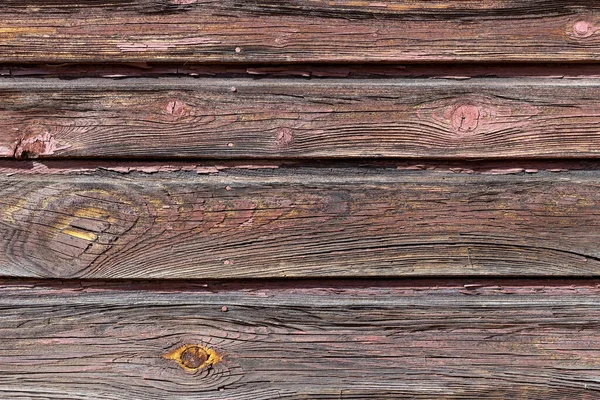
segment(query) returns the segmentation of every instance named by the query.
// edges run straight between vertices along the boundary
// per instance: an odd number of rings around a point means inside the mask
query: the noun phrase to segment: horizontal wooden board
[[[30,175],[18,174],[0,177],[0,272],[2,276],[116,278],[223,278],[474,275],[541,276],[587,276],[600,274],[600,171],[559,172],[528,172],[517,175],[485,175],[385,169],[282,168],[254,170],[235,169],[202,176],[192,171],[154,174],[99,172],[86,176]]]
[[[389,157],[457,159],[470,158],[538,158],[571,157],[587,158],[600,156],[600,80],[510,79],[473,79],[465,81],[417,79],[377,80],[286,80],[145,78],[119,81],[99,79],[84,79],[71,81],[22,79],[0,80],[0,94],[3,100],[0,106],[0,154],[9,158],[64,157],[146,157],[261,158],[312,158]]]
[[[375,398],[448,399],[594,399],[600,396],[599,332],[600,294],[595,283],[582,286],[500,286],[495,282],[454,287],[398,287],[390,286],[286,288],[252,287],[238,290],[209,285],[205,289],[157,288],[150,290],[71,286],[49,286],[41,283],[0,285],[0,394],[11,399],[215,399],[371,399]]]
[[[0,62],[99,62],[114,61],[137,62],[143,61],[202,62],[419,62],[442,61],[597,61],[600,28],[599,7],[594,2],[578,0],[533,0],[524,2],[515,0],[455,1],[445,0],[425,1],[385,0],[373,2],[346,0],[297,0],[284,2],[269,0],[245,2],[226,0],[217,2],[196,0],[139,0],[117,1],[99,0],[68,3],[57,0],[33,0],[25,1],[4,1],[0,26]]]

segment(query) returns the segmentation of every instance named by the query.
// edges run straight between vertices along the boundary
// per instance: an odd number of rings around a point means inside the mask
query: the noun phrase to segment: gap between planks
[[[282,160],[262,159],[236,160],[161,160],[156,158],[145,160],[109,159],[38,159],[22,160],[0,159],[0,175],[8,176],[19,175],[88,175],[103,171],[121,174],[139,173],[145,175],[160,173],[194,172],[200,175],[216,174],[230,170],[266,170],[275,169],[290,170],[306,168],[319,169],[326,172],[330,169],[341,171],[345,169],[356,170],[372,168],[396,169],[403,171],[432,171],[456,174],[509,175],[527,175],[542,172],[559,172],[584,170],[593,171],[600,169],[600,160],[594,159],[524,159],[504,160],[470,159],[459,161],[422,159],[413,161],[402,159],[367,160],[341,159]]]
[[[202,78],[210,77],[219,78],[290,78],[323,80],[340,78],[361,79],[426,78],[465,80],[473,78],[528,78],[573,79],[600,78],[600,63],[578,63],[574,64],[554,63],[511,63],[425,64],[323,64],[302,63],[273,65],[267,64],[237,64],[230,65],[214,64],[147,62],[138,63],[107,63],[97,64],[93,63],[29,64],[0,64],[0,77],[23,78],[29,77],[42,78],[55,78],[70,79],[96,77],[111,79],[122,79],[142,77],[163,77],[174,76]]]

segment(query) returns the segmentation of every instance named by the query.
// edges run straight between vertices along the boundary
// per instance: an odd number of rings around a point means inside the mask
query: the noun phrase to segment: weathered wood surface
[[[3,132],[0,138],[0,154],[8,158],[65,157],[147,157],[264,158],[430,157],[451,159],[472,158],[509,158],[600,157],[600,80],[511,79],[433,80],[281,80],[162,78],[123,80],[83,79],[74,81],[19,79],[0,80],[0,127]]]
[[[352,64],[319,63],[285,64],[221,64],[153,62],[121,63],[107,63],[98,64],[92,63],[31,64],[4,64],[0,66],[0,76],[17,78],[28,77],[57,77],[64,79],[99,77],[118,79],[133,77],[151,77],[182,76],[228,78],[286,77],[303,78],[353,78],[372,79],[395,78],[427,78],[458,79],[463,80],[476,77],[529,78],[562,78],[567,79],[600,78],[600,64],[591,62],[583,63],[464,63],[456,64],[440,63],[386,64],[374,63]]]
[[[517,276],[587,276],[600,274],[600,172],[532,172],[515,175],[487,175],[382,169],[279,169],[261,170],[229,170],[205,176],[186,171],[152,174],[100,172],[85,176],[30,175],[17,174],[0,178],[0,272],[1,276],[117,278],[240,278],[289,277],[496,275]]]
[[[162,0],[95,1],[72,4],[58,0],[4,1],[0,26],[0,62],[74,62],[139,61],[254,62],[336,62],[523,61],[598,61],[600,21],[598,14],[600,7],[589,1],[575,0],[550,1],[546,0],[452,1],[448,0],[420,1],[386,0],[374,2],[343,0],[333,2],[322,0],[300,0],[281,2],[266,0],[247,2],[234,1]]]
[[[356,399],[393,398],[430,399],[596,399],[600,394],[599,333],[600,293],[596,282],[554,287],[550,283],[527,286],[494,281],[468,285],[428,287],[383,285],[376,283],[343,287],[324,284],[310,287],[271,287],[251,284],[238,289],[209,284],[204,288],[185,289],[185,285],[145,288],[67,285],[54,287],[41,282],[26,284],[2,283],[0,290],[0,393],[7,399],[92,399]]]

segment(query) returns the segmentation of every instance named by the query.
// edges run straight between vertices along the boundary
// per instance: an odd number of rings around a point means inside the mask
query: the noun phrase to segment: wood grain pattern
[[[234,1],[167,0],[87,1],[73,4],[55,0],[34,0],[26,2],[4,1],[0,29],[0,62],[101,62],[112,61],[135,62],[145,61],[200,62],[343,62],[516,61],[597,61],[600,28],[599,7],[592,2],[579,0],[550,1],[546,0],[454,1],[445,0],[425,1],[384,0],[375,2],[344,0],[298,0],[282,2],[267,0],[247,2]]]
[[[0,177],[0,272],[1,276],[117,278],[220,278],[483,275],[530,276],[588,276],[600,273],[600,256],[597,245],[600,235],[600,175],[599,171],[522,173],[515,175],[478,175],[380,169],[280,169],[264,170],[229,170],[205,176],[192,172],[145,174],[94,173],[88,176],[16,175]]]
[[[202,289],[118,289],[102,286],[52,286],[41,282],[26,284],[4,283],[0,286],[0,394],[10,399],[168,399],[371,399],[375,398],[448,399],[540,399],[561,398],[595,399],[600,395],[599,335],[600,291],[595,283],[565,287],[508,285],[491,282],[462,286],[420,287],[370,286],[343,288],[329,286],[231,289],[210,285]],[[191,372],[164,355],[195,343],[218,354],[221,360]]]
[[[543,79],[473,79],[466,81],[417,79],[377,80],[288,80],[142,78],[118,81],[97,79],[85,79],[69,81],[20,79],[16,80],[0,80],[0,94],[3,100],[0,106],[0,155],[9,158],[64,157],[133,157],[274,158],[279,159],[373,157],[439,158],[450,159],[479,158],[588,158],[600,156],[600,79],[565,80]]]
[[[585,0],[219,0],[4,0],[0,9],[0,352],[0,399],[162,400],[391,399],[600,399],[600,86],[600,6]]]

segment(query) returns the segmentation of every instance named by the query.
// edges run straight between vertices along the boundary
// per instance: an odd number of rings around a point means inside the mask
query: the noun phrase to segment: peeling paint
[[[17,142],[14,152],[14,157],[19,159],[22,158],[34,158],[41,156],[53,155],[55,152],[67,149],[71,147],[71,145],[66,145],[60,146],[55,138],[48,132],[44,132],[42,133],[30,138],[24,138]]]

